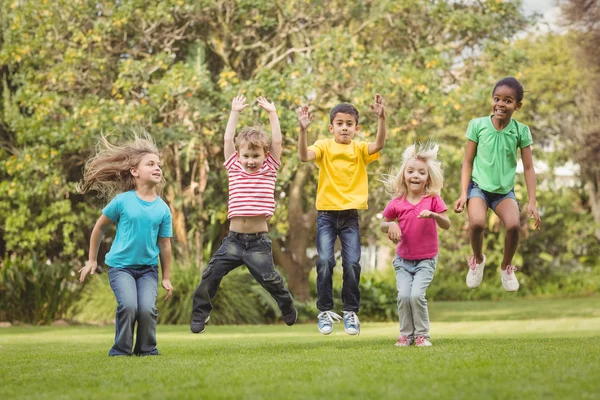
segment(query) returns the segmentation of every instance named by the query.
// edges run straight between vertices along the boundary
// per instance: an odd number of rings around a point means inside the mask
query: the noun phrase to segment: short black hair
[[[505,77],[496,83],[492,92],[492,96],[493,96],[497,88],[502,86],[506,86],[513,89],[516,94],[516,99],[517,103],[521,102],[524,96],[524,90],[521,84],[516,78],[512,77]]]
[[[341,113],[349,114],[353,116],[354,116],[357,125],[358,125],[359,117],[359,113],[357,109],[352,104],[346,103],[340,103],[333,108],[330,113],[330,124],[332,124],[336,114]]]

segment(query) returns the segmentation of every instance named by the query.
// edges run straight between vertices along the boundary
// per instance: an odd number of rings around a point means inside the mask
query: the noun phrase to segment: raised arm
[[[237,123],[238,121],[240,112],[244,110],[247,106],[245,96],[241,95],[235,97],[232,101],[231,111],[226,128],[224,139],[224,154],[226,161],[234,154],[235,150],[235,145],[234,141]]]
[[[92,231],[90,239],[90,243],[88,259],[84,267],[79,270],[80,276],[80,282],[83,282],[88,274],[94,274],[96,270],[98,265],[97,261],[97,257],[101,239],[104,231],[105,227],[112,222],[109,218],[102,214],[97,221]]]
[[[457,214],[463,211],[467,201],[468,190],[468,186],[471,179],[471,175],[473,167],[474,158],[477,152],[477,143],[470,140],[468,140],[465,153],[465,157],[463,163],[461,173],[461,194],[459,198],[454,205],[454,210]]]
[[[298,119],[300,128],[298,138],[298,153],[300,161],[304,162],[313,161],[316,159],[316,154],[312,151],[308,150],[307,139],[307,135],[306,131],[313,119],[313,115],[308,112],[308,106],[303,106],[297,110]]]
[[[386,141],[386,123],[385,110],[384,99],[378,94],[376,94],[374,101],[370,106],[371,110],[377,115],[378,119],[377,135],[374,143],[370,143],[368,148],[369,156],[376,153],[383,149]]]
[[[272,135],[271,140],[271,147],[270,149],[272,157],[277,161],[280,161],[282,150],[282,146],[283,142],[280,124],[274,103],[269,101],[264,97],[260,97],[256,100],[261,108],[268,112],[271,128]]]
[[[521,149],[521,156],[524,169],[524,174],[528,195],[528,201],[527,212],[530,217],[535,219],[535,228],[538,229],[541,223],[541,218],[537,209],[536,202],[536,177],[533,162],[533,158],[531,149],[531,145]]]

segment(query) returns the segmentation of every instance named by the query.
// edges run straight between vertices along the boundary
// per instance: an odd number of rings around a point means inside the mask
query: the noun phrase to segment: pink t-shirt
[[[410,203],[403,197],[393,198],[388,204],[382,213],[384,217],[391,220],[397,220],[402,234],[401,240],[397,246],[396,253],[401,257],[408,260],[418,260],[436,257],[438,250],[438,241],[437,224],[433,218],[417,218],[421,211],[428,210],[438,213],[446,212],[447,208],[440,195],[434,197],[426,196],[418,204],[414,205]]]

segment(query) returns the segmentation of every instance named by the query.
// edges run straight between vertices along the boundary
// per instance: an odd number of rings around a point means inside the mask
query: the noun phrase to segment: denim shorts
[[[514,188],[505,194],[494,193],[486,191],[480,188],[477,183],[471,180],[468,187],[468,200],[474,197],[482,198],[488,207],[495,211],[495,209],[502,200],[509,198],[515,200],[520,209],[519,203],[516,200]]]

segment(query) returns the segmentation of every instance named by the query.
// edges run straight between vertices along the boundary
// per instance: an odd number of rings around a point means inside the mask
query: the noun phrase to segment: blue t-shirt
[[[172,219],[169,207],[159,196],[152,202],[145,201],[139,198],[134,190],[118,194],[102,211],[105,216],[117,224],[116,236],[109,252],[106,256],[105,262],[108,266],[118,268],[148,266],[157,266],[159,252],[158,237],[172,237]]]

